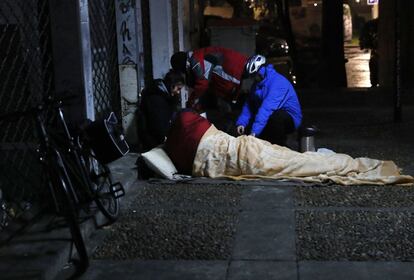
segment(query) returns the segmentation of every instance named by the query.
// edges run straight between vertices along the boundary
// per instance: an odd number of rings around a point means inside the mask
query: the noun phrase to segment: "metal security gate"
[[[0,0],[0,114],[16,111],[23,111],[39,101],[42,97],[51,93],[52,83],[52,61],[50,47],[50,23],[49,6],[47,0]],[[0,122],[0,202],[6,200],[10,202],[7,214],[16,218],[21,213],[30,208],[32,202],[39,196],[40,177],[40,165],[34,152],[37,142],[34,132],[34,125],[30,118],[18,118]]]
[[[27,105],[35,99],[50,93],[52,84],[52,71],[51,67],[52,63],[50,48],[49,28],[50,20],[47,0],[0,0],[0,7],[0,103],[2,112],[21,110],[27,107]]]
[[[95,103],[95,109],[96,117],[98,118],[112,111],[116,112],[117,116],[121,117],[121,110],[118,67],[116,27],[115,8],[115,0],[89,0],[89,10],[90,28],[92,55],[92,62],[93,88]]]

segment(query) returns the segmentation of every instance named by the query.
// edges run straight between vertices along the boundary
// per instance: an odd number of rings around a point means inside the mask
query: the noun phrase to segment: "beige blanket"
[[[347,185],[371,184],[378,185],[388,184],[403,185],[412,185],[414,181],[413,177],[406,175],[401,175],[399,169],[394,162],[377,160],[368,158],[353,158],[346,154],[310,152],[300,153],[278,145],[274,145],[254,137],[248,136],[233,137],[211,126],[200,141],[193,166],[193,176],[220,177],[230,177],[234,179],[270,178],[275,179],[298,179],[303,181],[316,182],[332,181],[338,184]]]

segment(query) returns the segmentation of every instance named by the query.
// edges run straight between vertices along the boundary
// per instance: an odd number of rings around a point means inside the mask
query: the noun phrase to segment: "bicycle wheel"
[[[70,179],[64,166],[62,161],[57,152],[56,153],[57,157],[57,162],[62,164],[55,166],[54,171],[51,175],[51,182],[57,195],[58,210],[66,220],[71,232],[72,240],[78,253],[79,259],[78,272],[81,273],[85,271],[89,265],[89,259],[86,247],[81,232],[79,222],[79,215],[78,211],[75,206],[74,201],[74,192],[72,184]]]
[[[118,218],[119,214],[119,198],[116,197],[112,189],[114,185],[113,183],[112,176],[110,169],[105,165],[99,162],[91,153],[86,161],[88,166],[91,182],[90,187],[96,204],[99,209],[108,220],[108,224],[112,223]]]
[[[68,168],[69,175],[73,184],[75,193],[80,203],[87,212],[90,210],[91,202],[94,201],[97,207],[102,213],[106,217],[107,221],[102,226],[113,223],[119,215],[119,201],[112,190],[113,186],[112,177],[109,168],[98,161],[90,150],[80,145],[79,152],[75,150],[71,153],[64,154],[64,159],[65,164]]]

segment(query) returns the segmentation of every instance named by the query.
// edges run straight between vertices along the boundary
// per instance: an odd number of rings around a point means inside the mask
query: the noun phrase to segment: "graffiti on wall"
[[[117,0],[116,14],[117,16],[118,42],[118,50],[119,60],[120,64],[126,65],[137,64],[137,52],[135,20],[135,0]]]

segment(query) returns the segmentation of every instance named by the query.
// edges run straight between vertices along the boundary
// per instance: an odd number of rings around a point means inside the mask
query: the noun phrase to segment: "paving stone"
[[[277,209],[272,211],[245,211],[241,213],[239,224],[237,228],[237,232],[233,254],[233,260],[296,260],[295,237],[294,212],[290,210]]]
[[[241,206],[243,210],[268,210],[280,208],[293,208],[293,186],[283,186],[279,187],[271,186],[256,186],[252,187],[246,187],[243,193]]]
[[[103,245],[98,248],[95,253],[95,258],[124,259],[152,259],[156,260],[165,259],[180,259],[191,260],[204,259],[202,260],[226,259],[230,257],[238,215],[238,211],[214,211],[164,210],[150,210],[131,212],[124,215],[111,229],[112,233],[106,239]]]
[[[135,197],[129,205],[132,209],[148,208],[161,209],[202,209],[206,208],[210,209],[225,208],[234,208],[239,206],[243,187],[232,184],[182,184],[178,183],[176,184],[147,184],[142,187],[140,191],[135,194]]]
[[[285,262],[263,261],[232,261],[229,268],[228,280],[297,280],[297,267],[296,262]]]
[[[371,279],[380,280],[409,280],[413,279],[414,271],[414,263],[398,262],[299,262],[299,274],[301,280],[333,280],[331,279],[340,280],[373,280]]]
[[[133,199],[128,199],[128,204],[120,219],[111,229],[111,234],[106,238],[104,243],[95,251],[95,258],[126,259],[183,259],[187,260],[194,259],[226,259],[230,257],[231,251],[233,245],[235,228],[237,223],[242,190],[240,186],[232,184],[191,184],[176,183],[174,184],[145,184],[136,191]]]
[[[414,187],[384,186],[343,186],[331,185],[329,186],[300,186],[295,189],[295,203],[297,207],[399,207],[412,207],[414,210]]]
[[[84,280],[107,280],[120,279],[124,280],[133,279],[158,280],[226,280],[226,272],[228,265],[227,261],[180,261],[182,262],[171,261],[93,261],[91,267],[82,278]]]
[[[388,261],[392,260],[399,261],[409,261],[414,260],[414,213],[410,212],[379,211],[296,211],[297,249],[298,259],[303,260],[339,260],[360,261],[375,260]]]

